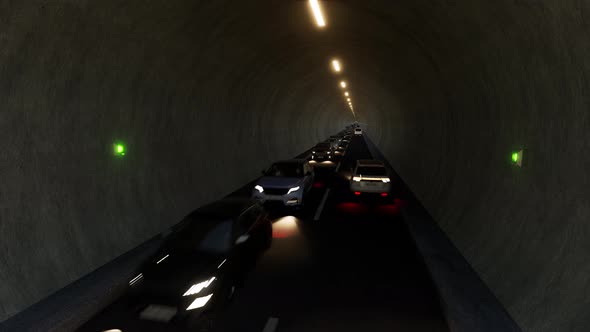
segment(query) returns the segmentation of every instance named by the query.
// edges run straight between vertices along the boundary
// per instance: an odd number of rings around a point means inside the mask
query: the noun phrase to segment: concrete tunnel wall
[[[324,2],[329,30],[314,30],[304,2],[298,1],[58,1],[0,1],[0,122],[3,147],[0,154],[0,217],[1,223],[0,318],[6,318],[129,249],[177,221],[189,211],[228,192],[255,177],[270,161],[293,156],[352,121],[327,63],[333,55],[342,59],[360,121],[392,164],[525,331],[583,331],[590,325],[588,300],[590,191],[588,174],[590,138],[588,81],[590,44],[588,23],[589,5],[579,1],[393,1],[377,0]],[[520,170],[509,163],[510,152],[525,147],[525,166]],[[123,158],[115,158],[110,150],[115,139],[124,140],[130,152]]]

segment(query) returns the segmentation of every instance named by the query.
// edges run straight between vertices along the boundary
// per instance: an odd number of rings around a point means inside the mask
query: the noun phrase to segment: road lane
[[[299,210],[276,209],[270,212],[274,219],[272,247],[267,251],[247,278],[245,286],[237,290],[233,302],[222,316],[217,331],[258,332],[273,328],[277,332],[300,331],[448,331],[431,281],[398,212],[405,199],[402,188],[393,188],[394,195],[384,200],[369,201],[352,195],[348,188],[352,168],[357,159],[370,159],[371,155],[362,137],[353,137],[345,156],[336,164],[325,164],[315,168],[317,178],[303,208]],[[167,331],[166,326],[147,325],[136,328],[142,331]],[[249,196],[253,182],[231,194],[235,196]],[[116,317],[120,303],[115,303],[105,311]],[[124,332],[133,331],[133,326]]]
[[[367,202],[352,195],[348,189],[348,177],[356,159],[372,159],[362,137],[354,137],[345,156],[340,162],[340,168],[337,174],[322,173],[318,180],[324,182],[330,191],[319,221],[314,222],[305,214],[294,222],[296,230],[289,235],[275,238],[272,247],[265,255],[251,274],[246,288],[242,290],[228,311],[219,331],[260,331],[264,324],[264,319],[270,316],[282,318],[278,332],[295,331],[448,331],[432,283],[398,214],[398,209],[405,197],[391,197],[384,201]],[[314,200],[310,205],[317,206],[318,202]],[[393,192],[402,192],[394,188]]]

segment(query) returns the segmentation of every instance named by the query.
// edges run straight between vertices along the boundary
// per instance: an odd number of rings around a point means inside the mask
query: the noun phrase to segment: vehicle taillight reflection
[[[298,220],[296,217],[290,216],[286,216],[276,220],[273,224],[273,238],[287,238],[299,234],[299,229],[297,224]]]
[[[369,208],[365,205],[360,203],[352,202],[344,202],[337,205],[337,210],[342,213],[349,214],[360,214],[367,213]]]
[[[393,203],[381,205],[377,208],[377,212],[384,215],[391,216],[396,216],[400,214],[402,208],[406,205],[406,201],[397,198],[393,200]]]

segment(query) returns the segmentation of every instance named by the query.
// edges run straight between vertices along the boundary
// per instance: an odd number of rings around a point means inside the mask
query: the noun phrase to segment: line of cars
[[[353,135],[362,135],[362,130],[358,124],[352,124],[336,135],[332,135],[326,140],[315,145],[307,159],[295,159],[276,162],[267,170],[263,172],[263,176],[256,182],[252,191],[252,198],[263,202],[274,203],[287,207],[302,207],[305,202],[305,196],[312,188],[316,176],[314,168],[324,164],[333,165],[345,155]],[[350,180],[349,188],[355,196],[368,195],[377,195],[388,198],[391,187],[391,179],[383,162],[378,160],[358,160],[354,166]]]
[[[312,149],[311,154],[309,158],[312,163],[325,162],[335,162],[345,155],[347,147],[350,143],[351,139],[351,135],[345,131],[339,134],[330,136],[326,141],[316,144]]]
[[[338,161],[345,153],[352,136],[346,133],[339,133],[341,134],[330,136],[326,141],[319,143],[313,147],[308,158],[286,160],[277,162],[272,164],[269,169],[262,172],[262,177],[258,179],[254,186],[251,197],[254,199],[270,203],[278,203],[283,206],[290,207],[302,207],[305,203],[305,196],[312,188],[316,176],[315,171],[312,165],[327,162],[332,164]]]

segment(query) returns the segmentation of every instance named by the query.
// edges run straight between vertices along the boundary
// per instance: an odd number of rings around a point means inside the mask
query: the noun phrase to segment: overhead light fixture
[[[332,63],[333,68],[335,72],[341,72],[341,68],[342,69],[339,61],[337,60],[333,60]]]
[[[340,84],[340,85],[342,88],[346,88],[347,86],[346,82],[345,81],[341,81]]]
[[[349,97],[349,92],[345,92],[345,96],[348,97]]]
[[[310,0],[309,3],[316,21],[318,27],[325,27],[326,25],[325,19],[324,19],[321,8],[319,4],[318,0]]]

